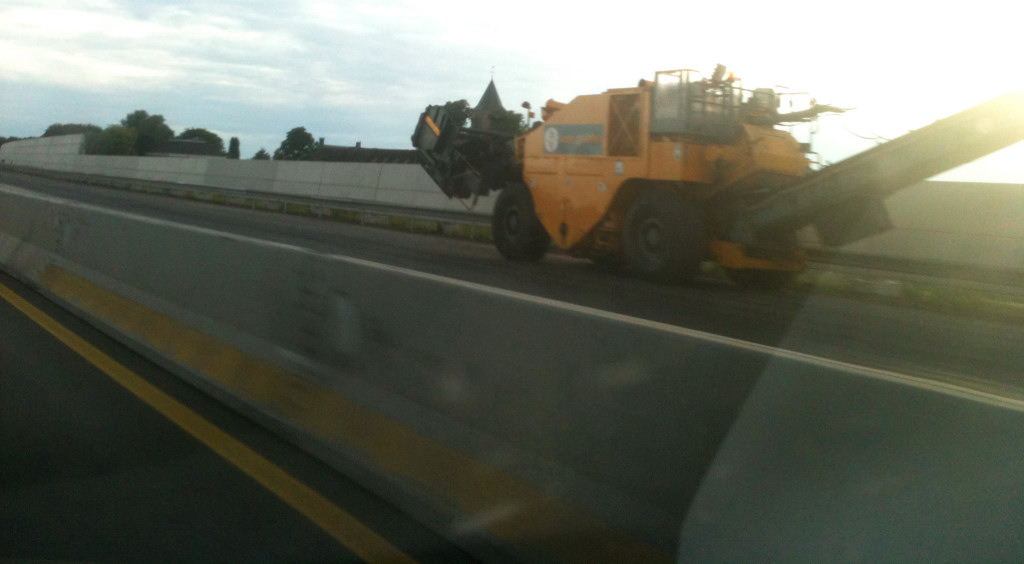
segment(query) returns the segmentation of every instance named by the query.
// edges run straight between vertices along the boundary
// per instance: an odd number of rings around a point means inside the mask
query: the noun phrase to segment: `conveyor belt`
[[[879,231],[884,219],[881,198],[896,191],[1004,148],[1024,139],[1024,90],[1000,96],[827,167],[747,209],[737,224],[734,236],[738,241],[772,237],[777,234],[790,233],[809,224],[816,224],[828,244],[845,244]]]

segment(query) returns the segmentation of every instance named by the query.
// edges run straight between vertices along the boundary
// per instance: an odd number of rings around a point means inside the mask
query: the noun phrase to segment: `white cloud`
[[[24,96],[48,100],[48,91],[77,92],[74,121],[104,121],[111,103],[125,103],[124,112],[156,106],[171,121],[187,115],[194,126],[254,135],[279,135],[298,124],[379,145],[407,146],[412,122],[424,105],[462,98],[475,102],[493,71],[505,105],[516,109],[524,99],[538,106],[550,97],[566,101],[575,96],[633,84],[660,69],[690,67],[709,72],[716,62],[728,63],[750,87],[784,85],[818,94],[820,100],[859,108],[839,122],[821,125],[837,129],[821,139],[849,139],[826,143],[833,161],[860,144],[842,128],[888,136],[922,125],[1005,91],[1023,87],[1014,20],[1000,3],[977,2],[954,10],[931,6],[925,19],[916,3],[866,1],[857,4],[803,0],[793,2],[675,3],[641,0],[609,7],[551,0],[526,0],[500,8],[473,1],[335,1],[259,2],[185,0],[171,4],[154,0],[5,0],[0,11],[0,124],[28,123],[30,117],[5,115],[9,108],[33,106]],[[41,120],[28,130],[0,134],[32,134],[49,124]],[[53,110],[36,106],[40,120],[49,119]]]

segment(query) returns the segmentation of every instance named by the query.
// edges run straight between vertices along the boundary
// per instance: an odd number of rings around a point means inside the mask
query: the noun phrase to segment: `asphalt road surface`
[[[0,273],[0,562],[344,562],[375,561],[464,562],[470,559],[450,544],[344,477],[130,351],[6,275]]]
[[[554,254],[537,263],[506,263],[491,245],[422,234],[417,234],[92,186],[4,171],[0,182],[48,194],[162,219],[361,258],[699,330],[840,361],[917,376],[932,378],[1024,398],[1024,347],[1024,327],[1014,322],[930,311],[848,297],[793,291],[771,293],[743,290],[716,280],[698,280],[686,286],[657,285],[603,270],[587,261]]]
[[[0,273],[0,504],[0,560],[45,561],[348,561],[392,559],[445,562],[468,561],[467,555],[338,473],[169,374],[8,277]],[[953,383],[1024,398],[1024,327],[1010,322],[795,291],[751,292],[709,278],[684,286],[656,285],[600,269],[589,262],[554,254],[535,264],[504,262],[491,245],[130,192],[4,172],[0,183],[122,211],[389,264],[704,331],[817,356]],[[61,339],[45,329],[47,315],[68,332]],[[11,305],[21,299],[42,312],[42,317]],[[151,386],[157,393],[139,392],[140,381]],[[332,514],[329,524],[315,516]]]

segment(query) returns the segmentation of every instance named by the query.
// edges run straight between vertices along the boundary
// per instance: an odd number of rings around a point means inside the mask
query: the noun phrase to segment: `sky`
[[[577,95],[630,86],[662,69],[693,68],[710,74],[716,63],[725,63],[748,88],[782,86],[853,111],[821,119],[812,140],[824,163],[835,162],[875,145],[877,138],[893,138],[1003,93],[1024,89],[1018,16],[1008,2],[932,3],[925,10],[920,2],[749,1],[703,2],[631,0],[621,4],[523,0],[512,3],[453,1],[197,0],[4,0],[0,5],[0,136],[37,137],[52,123],[114,124],[138,108],[162,116],[177,134],[190,126],[210,129],[226,140],[239,136],[243,159],[263,148],[273,153],[289,130],[300,125],[329,144],[408,149],[414,125],[424,106],[463,98],[475,105],[492,75],[505,107],[518,110],[524,100],[538,107],[551,98],[567,102]],[[1024,183],[1024,145],[1020,144],[938,178],[942,179]],[[800,141],[808,141],[808,127],[793,130]]]

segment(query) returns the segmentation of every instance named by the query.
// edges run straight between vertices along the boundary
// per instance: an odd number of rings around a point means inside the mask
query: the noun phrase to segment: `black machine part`
[[[456,118],[442,106],[431,105],[421,114],[412,138],[412,144],[416,148],[421,165],[449,198],[467,198],[487,195],[490,191],[499,190],[512,183],[521,181],[521,166],[515,158],[514,136],[510,134],[463,127],[464,121]]]
[[[916,130],[815,172],[743,208],[732,227],[729,239],[746,244],[775,240],[810,224],[815,225],[827,246],[842,246],[890,228],[883,200],[889,194],[1008,146],[1024,139],[1024,90],[1003,95]]]

